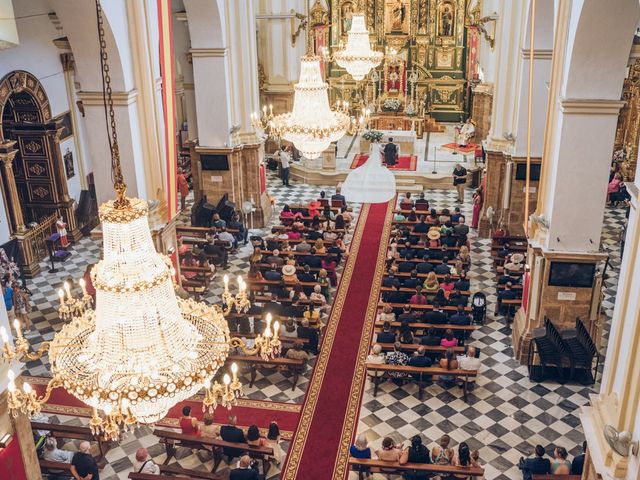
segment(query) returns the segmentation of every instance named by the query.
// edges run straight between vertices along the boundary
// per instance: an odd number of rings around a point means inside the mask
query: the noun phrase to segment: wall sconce
[[[0,437],[0,450],[7,448],[12,439],[12,435],[9,433],[7,433]]]
[[[476,20],[475,16],[471,16],[469,26],[477,28],[483,35],[484,39],[488,42],[491,49],[493,50],[495,45],[495,41],[496,23],[499,16],[495,12],[490,15],[480,18]]]

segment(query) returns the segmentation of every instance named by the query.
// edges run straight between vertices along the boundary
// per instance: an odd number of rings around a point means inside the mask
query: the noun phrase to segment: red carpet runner
[[[415,171],[417,163],[417,157],[414,155],[400,155],[398,158],[398,162],[393,166],[387,167],[391,170],[398,171]],[[354,169],[364,164],[368,158],[368,154],[356,154],[350,168]]]
[[[350,255],[339,286],[319,356],[308,388],[299,423],[289,450],[285,467],[281,476],[281,480],[323,479],[344,479],[347,473],[348,450],[356,428],[361,396],[366,374],[364,366],[372,334],[390,230],[395,198],[388,203],[364,205],[358,223],[351,246]]]

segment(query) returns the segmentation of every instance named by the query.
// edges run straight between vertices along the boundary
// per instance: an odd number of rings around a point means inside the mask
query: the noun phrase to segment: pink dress
[[[482,206],[482,195],[475,195],[473,201],[473,211],[471,228],[476,229],[478,228],[480,213]]]

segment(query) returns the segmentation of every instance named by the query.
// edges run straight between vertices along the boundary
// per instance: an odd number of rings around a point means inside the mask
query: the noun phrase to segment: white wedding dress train
[[[378,143],[372,143],[370,147],[369,157],[363,165],[351,171],[342,185],[341,192],[345,197],[346,201],[360,203],[381,203],[389,201],[396,193],[396,187],[395,176],[387,167],[382,164],[382,146]]]

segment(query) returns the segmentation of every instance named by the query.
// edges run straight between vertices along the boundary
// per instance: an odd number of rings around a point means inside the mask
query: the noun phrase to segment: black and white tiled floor
[[[483,371],[467,405],[456,388],[448,391],[435,384],[427,388],[423,401],[418,401],[415,385],[401,387],[389,382],[383,385],[374,400],[370,384],[366,388],[361,412],[358,433],[365,433],[372,446],[377,448],[383,436],[392,436],[398,443],[418,433],[431,444],[444,433],[451,435],[454,445],[466,440],[472,449],[479,448],[481,461],[486,465],[486,478],[502,480],[521,478],[515,466],[520,456],[529,454],[536,443],[564,446],[574,454],[582,440],[582,433],[576,410],[587,402],[591,387],[547,382],[540,384],[528,381],[527,370],[512,359],[511,332],[502,319],[492,317],[492,306],[496,300],[495,281],[488,240],[472,237],[472,291],[485,291],[489,303],[487,324],[474,333],[472,342],[482,347]],[[56,312],[57,290],[66,278],[79,279],[87,263],[94,263],[100,258],[101,242],[83,238],[72,250],[74,254],[70,260],[58,266],[59,273],[47,274],[48,267],[43,262],[43,274],[28,282],[35,308],[32,316],[38,331],[26,335],[32,345],[50,339],[61,324]],[[109,465],[102,471],[101,478],[109,480],[126,477],[131,468],[135,450],[140,446],[148,447],[152,456],[159,461],[164,460],[164,451],[148,429],[140,428],[108,454]],[[612,315],[619,265],[618,234],[624,223],[624,209],[608,207],[605,214],[602,242],[611,255],[609,275],[605,285],[604,307],[608,318]],[[259,377],[253,389],[244,388],[248,398],[299,403],[303,400],[309,374],[302,378],[298,387],[292,393],[289,381],[277,373]],[[268,173],[268,191],[276,200],[273,212],[278,212],[285,203],[306,202],[317,197],[322,187],[292,184],[291,188],[285,188],[273,174]],[[230,259],[230,268],[218,274],[204,298],[206,302],[218,302],[222,291],[222,274],[227,273],[232,277],[247,272],[251,246],[246,246]],[[427,193],[429,200],[437,207],[454,206],[454,191],[434,190]],[[206,468],[211,466],[187,451],[180,454],[179,462],[186,467]],[[48,363],[45,357],[44,362],[31,362],[26,366],[29,375],[47,375]],[[84,421],[59,416],[54,421],[78,423]],[[467,202],[462,208],[470,219],[470,206]]]

